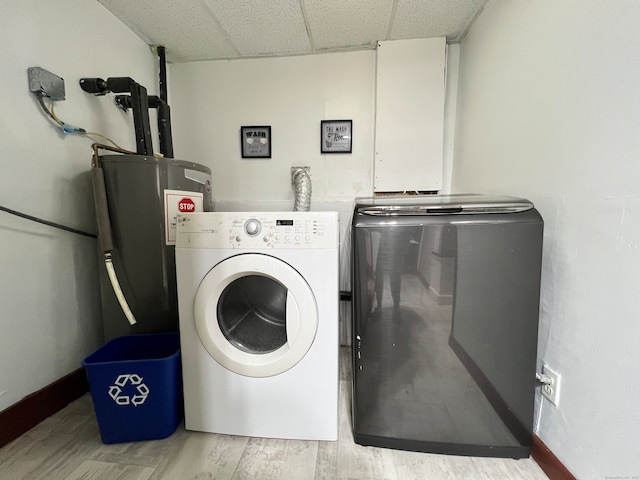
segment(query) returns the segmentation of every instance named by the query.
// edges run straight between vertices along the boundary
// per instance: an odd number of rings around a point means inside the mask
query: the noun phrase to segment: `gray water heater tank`
[[[175,214],[179,212],[198,211],[213,211],[211,188],[211,172],[208,167],[187,161],[138,155],[106,155],[100,157],[100,165],[103,170],[114,246],[112,253],[113,262],[124,295],[137,321],[135,325],[129,324],[116,298],[100,255],[100,278],[103,320],[105,341],[127,334],[173,332],[178,330],[178,317],[174,243]]]

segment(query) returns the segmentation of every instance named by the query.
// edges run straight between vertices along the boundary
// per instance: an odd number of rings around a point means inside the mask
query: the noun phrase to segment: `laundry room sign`
[[[203,212],[203,194],[198,192],[174,190],[164,190],[165,229],[166,245],[175,245],[176,239],[176,219],[178,214],[185,213]]]

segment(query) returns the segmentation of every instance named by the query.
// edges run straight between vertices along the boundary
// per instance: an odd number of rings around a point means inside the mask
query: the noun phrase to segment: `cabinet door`
[[[379,42],[377,52],[376,115],[374,186],[376,192],[440,190],[442,183],[443,136],[444,116],[446,44],[444,36],[436,38]]]

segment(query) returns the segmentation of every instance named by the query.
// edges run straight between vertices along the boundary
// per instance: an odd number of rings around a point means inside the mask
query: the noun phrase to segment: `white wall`
[[[451,193],[452,167],[454,155],[456,118],[459,75],[460,44],[451,44],[447,45],[445,85],[444,124],[443,153],[442,178],[442,187],[440,191],[441,194],[447,194]]]
[[[293,207],[293,195],[290,172],[290,166],[310,166],[313,187],[312,202],[335,201],[351,201],[356,195],[371,195],[374,122],[375,51],[278,58],[204,62],[170,65],[170,102],[172,108],[175,156],[204,164],[212,168],[214,200],[239,202],[256,201],[289,201]],[[353,154],[320,154],[320,121],[329,119],[353,119]],[[272,125],[272,159],[242,159],[240,152],[240,128],[244,125]]]
[[[56,114],[66,122],[108,135],[126,148],[135,148],[131,117],[116,109],[111,96],[95,98],[81,91],[77,81],[82,77],[131,76],[155,94],[157,82],[156,55],[120,22],[96,2],[77,0],[46,2],[36,0],[0,1],[0,72],[2,91],[2,107],[0,111],[0,144],[2,171],[0,178],[0,205],[90,232],[95,232],[92,195],[89,177],[91,139],[64,135],[44,114],[28,87],[27,67],[39,66],[65,78],[66,100],[56,104]],[[25,220],[0,212],[0,347],[0,411],[80,367],[82,359],[100,345],[102,337],[96,241]]]
[[[203,62],[169,65],[169,78],[175,157],[208,165],[212,171],[213,196],[218,211],[259,211],[292,210],[294,201],[290,170],[291,166],[310,166],[312,182],[311,210],[332,210],[340,212],[341,261],[340,289],[349,289],[350,242],[349,229],[354,197],[372,195],[373,189],[374,104],[375,98],[375,51],[356,52],[277,58]],[[320,154],[320,120],[353,119],[352,154]],[[272,125],[272,159],[242,159],[240,149],[240,128],[244,125]],[[349,338],[348,305],[343,304],[341,310],[341,342],[347,344]]]
[[[640,289],[640,44],[640,3],[632,0],[582,2],[545,0],[533,2],[491,0],[461,45],[457,134],[452,186],[454,192],[470,191],[507,194],[531,198],[545,219],[545,228],[539,354],[539,365],[544,360],[563,376],[558,409],[537,397],[538,435],[579,479],[630,478],[640,475],[640,457],[638,453],[640,393],[638,374],[640,367],[638,296]]]

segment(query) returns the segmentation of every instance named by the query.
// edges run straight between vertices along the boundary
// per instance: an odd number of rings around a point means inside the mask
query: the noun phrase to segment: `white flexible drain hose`
[[[105,264],[107,272],[115,294],[118,301],[124,314],[131,325],[137,324],[134,316],[130,309],[122,291],[119,283],[117,277],[111,258],[111,257],[108,253],[105,257]]]
[[[310,209],[312,186],[310,175],[305,168],[296,168],[292,174],[292,180],[295,190],[294,211],[309,211]]]
[[[136,320],[125,298],[119,283],[112,260],[111,252],[114,248],[108,208],[108,204],[103,170],[97,166],[97,160],[95,160],[94,168],[91,169],[91,177],[94,193],[94,200],[101,248],[104,253],[105,267],[116,298],[126,318],[131,325],[136,324]]]

